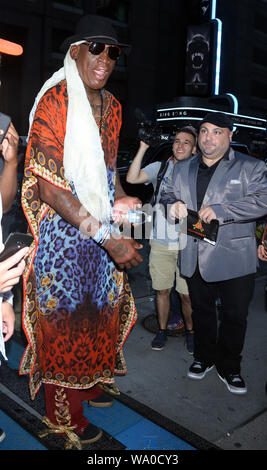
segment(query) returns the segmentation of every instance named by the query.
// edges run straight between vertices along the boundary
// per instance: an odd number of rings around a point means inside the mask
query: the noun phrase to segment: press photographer
[[[167,237],[169,232],[162,210],[156,210],[154,227],[150,242],[151,247],[149,263],[149,268],[152,281],[152,287],[157,291],[156,296],[157,310],[160,329],[158,333],[152,341],[152,349],[157,350],[163,349],[167,338],[167,327],[170,310],[170,294],[176,276],[176,290],[180,293],[182,311],[184,320],[186,327],[186,345],[188,352],[192,354],[194,349],[191,313],[191,305],[186,282],[180,275],[177,264],[178,252],[178,226],[174,227],[177,232],[176,239]],[[143,115],[139,113],[139,128],[138,133],[140,140],[140,146],[130,166],[126,179],[128,183],[135,184],[147,184],[152,183],[154,188],[154,193],[153,204],[158,203],[167,180],[173,170],[174,166],[179,165],[180,161],[191,157],[192,153],[196,152],[196,131],[190,126],[177,130],[173,140],[172,151],[172,156],[166,161],[161,162],[157,161],[145,166],[141,169],[142,162],[145,154],[150,145],[156,145],[161,142],[164,135],[161,132],[159,126],[153,124],[149,121],[140,119]],[[163,230],[161,229],[165,229],[165,236],[162,236]]]

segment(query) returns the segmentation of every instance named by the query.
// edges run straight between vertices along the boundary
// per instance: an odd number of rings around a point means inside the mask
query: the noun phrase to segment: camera
[[[158,124],[154,123],[146,118],[142,111],[137,108],[135,112],[138,122],[138,136],[140,140],[141,140],[151,147],[155,147],[161,143],[170,141],[171,139],[169,134],[163,132],[161,128]]]

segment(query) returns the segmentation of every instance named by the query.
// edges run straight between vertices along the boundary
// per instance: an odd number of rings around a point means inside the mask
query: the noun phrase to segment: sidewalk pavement
[[[154,334],[144,328],[143,321],[147,316],[155,313],[155,299],[147,266],[148,251],[145,245],[143,251],[145,262],[129,271],[129,277],[136,303],[138,319],[124,346],[124,352],[128,370],[126,377],[116,377],[116,385],[126,394],[222,449],[249,450],[267,450],[267,396],[265,392],[265,384],[267,380],[267,314],[264,303],[264,289],[267,277],[267,263],[262,267],[256,278],[254,295],[249,310],[247,334],[243,352],[242,371],[248,390],[247,395],[239,396],[230,393],[218,377],[215,368],[202,380],[194,380],[187,378],[187,372],[193,358],[185,349],[184,336],[168,337],[165,348],[161,351],[152,350],[151,344]]]

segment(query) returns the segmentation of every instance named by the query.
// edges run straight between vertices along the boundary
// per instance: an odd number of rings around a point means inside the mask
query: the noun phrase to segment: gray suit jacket
[[[181,233],[180,238],[181,245],[186,245],[179,253],[180,268],[182,276],[191,277],[194,273],[198,262],[201,275],[206,282],[220,281],[246,275],[256,271],[258,262],[255,232],[255,220],[267,214],[267,168],[263,162],[247,155],[236,152],[231,149],[229,153],[229,160],[224,159],[220,162],[213,175],[206,191],[202,206],[210,205],[216,213],[216,217],[219,221],[219,229],[217,241],[215,246],[203,241]],[[165,207],[178,200],[182,200],[190,210],[197,210],[196,184],[200,155],[197,155],[174,166],[173,176],[169,181],[163,194],[161,200]]]

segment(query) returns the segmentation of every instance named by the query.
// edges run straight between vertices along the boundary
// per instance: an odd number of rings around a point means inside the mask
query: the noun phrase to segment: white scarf
[[[64,173],[66,179],[69,183],[73,183],[78,199],[85,208],[93,217],[102,222],[109,220],[111,210],[108,192],[107,172],[98,127],[93,116],[91,107],[82,81],[79,75],[75,60],[70,57],[70,47],[64,59],[64,67],[54,73],[52,77],[46,81],[37,96],[29,118],[30,122],[29,135],[35,112],[39,101],[44,94],[48,90],[64,79],[66,79],[68,96],[68,105],[66,131],[64,143],[64,155],[63,159]],[[74,44],[80,44],[85,41],[79,41]]]

